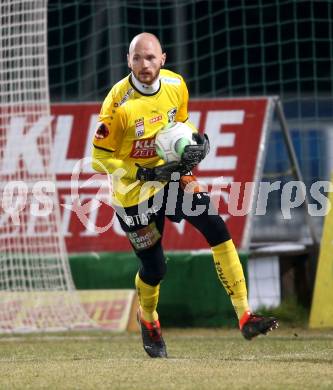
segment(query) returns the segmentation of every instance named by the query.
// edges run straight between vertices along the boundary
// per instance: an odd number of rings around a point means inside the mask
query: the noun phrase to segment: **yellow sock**
[[[142,281],[137,272],[135,279],[135,283],[139,299],[141,316],[146,321],[150,322],[158,320],[158,315],[156,310],[158,302],[160,285],[154,286],[149,285]]]
[[[211,248],[217,273],[219,278],[230,298],[238,318],[239,320],[245,311],[249,310],[249,306],[247,296],[247,292],[246,283],[242,267],[235,247],[231,239]]]

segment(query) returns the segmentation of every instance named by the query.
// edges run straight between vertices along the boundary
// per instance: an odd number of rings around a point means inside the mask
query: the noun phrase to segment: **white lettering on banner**
[[[4,175],[14,174],[18,168],[21,158],[25,164],[26,170],[31,174],[41,174],[45,173],[45,169],[42,156],[39,151],[38,144],[38,139],[46,128],[50,125],[53,116],[41,116],[26,132],[25,129],[28,123],[25,116],[11,118],[6,138],[6,145],[4,150],[0,169],[0,173]]]
[[[208,111],[205,126],[205,131],[214,142],[211,142],[211,151],[207,157],[200,163],[199,167],[200,171],[205,170],[236,170],[237,156],[217,156],[217,149],[221,147],[235,147],[235,134],[231,132],[221,132],[221,127],[226,124],[242,124],[244,117],[244,110],[231,110],[229,111]],[[73,115],[58,115],[56,118],[54,146],[52,153],[52,164],[57,174],[71,174],[73,167],[78,160],[76,159],[67,159],[70,140],[74,136],[75,132],[73,128]],[[136,157],[146,157],[154,154],[154,149],[153,140],[149,139],[148,140],[138,141],[133,145],[135,150]],[[89,121],[88,130],[85,142],[85,147],[84,156],[90,156],[91,152],[92,144],[91,140],[96,129],[98,118],[98,114],[92,114]],[[189,111],[189,120],[198,128],[200,123],[201,111]],[[92,173],[93,169],[87,165],[83,169],[83,173]]]
[[[229,220],[229,227],[236,245],[241,245],[246,218],[241,202],[236,203],[236,199],[230,199],[230,184],[235,181],[242,183],[253,181],[256,164],[260,149],[261,134],[270,99],[262,98],[252,99],[207,99],[193,100],[189,102],[189,120],[195,127],[208,134],[211,141],[211,150],[207,157],[200,163],[196,171],[199,180],[209,185],[211,198],[218,207],[217,213],[222,214],[225,220]],[[92,140],[97,126],[100,103],[57,105],[52,106],[54,138],[54,144],[52,155],[58,178],[58,186],[61,202],[67,204],[62,210],[62,225],[71,252],[80,250],[80,240],[84,239],[85,246],[90,245],[98,250],[119,250],[128,249],[128,243],[116,218],[104,235],[99,225],[107,225],[113,214],[112,210],[108,210],[109,204],[99,205],[97,200],[104,204],[96,195],[100,191],[101,180],[90,180],[95,173],[90,164],[81,164],[76,183],[69,178],[72,174],[72,169],[82,158],[91,156]],[[204,247],[204,241],[197,240],[197,233],[187,224],[183,222],[179,224],[167,224],[166,229],[166,249],[171,245],[176,249]],[[156,152],[151,138],[142,139],[133,141],[132,157],[152,157]],[[244,141],[252,157],[251,162],[240,165],[242,155]],[[78,188],[78,199],[73,198],[73,185]],[[76,211],[81,211],[82,220],[76,215]],[[242,186],[240,191],[236,191],[235,196],[244,192]],[[236,211],[239,217],[235,218],[231,211]],[[75,203],[84,198],[84,204]],[[96,227],[89,230],[86,225]],[[104,191],[108,198],[111,193]],[[229,202],[234,202],[230,209]],[[223,178],[222,183],[217,181]],[[24,128],[23,133],[29,129]],[[238,204],[241,209],[236,209]]]
[[[199,111],[193,111],[189,112],[189,121],[198,129],[199,127],[201,115],[201,112]]]
[[[225,133],[221,132],[221,126],[223,130],[223,125],[239,124],[243,123],[245,114],[244,110],[232,110],[230,111],[208,111],[205,127],[205,131],[213,142],[211,142],[211,148],[210,152],[203,161],[199,165],[199,170],[235,170],[237,163],[237,156],[217,156],[217,150],[221,147],[235,147],[235,134],[231,132],[227,132]]]
[[[128,250],[128,243],[117,219],[111,219],[114,212],[109,204],[111,188],[109,175],[104,174],[98,177],[87,158],[91,156],[92,141],[97,124],[100,102],[94,103],[52,105],[52,116],[41,118],[34,124],[30,115],[18,116],[9,122],[2,148],[2,154],[0,160],[0,175],[16,174],[19,167],[23,167],[28,174],[45,173],[46,164],[50,163],[57,176],[57,187],[62,204],[62,228],[70,251],[81,251],[81,242],[85,248],[93,247],[95,251],[104,250]],[[189,121],[202,131],[207,133],[211,141],[211,151],[201,163],[196,171],[199,180],[208,185],[211,199],[215,205],[214,213],[224,214],[236,245],[244,244],[243,236],[246,220],[246,202],[237,202],[238,196],[244,198],[246,192],[243,184],[238,191],[231,192],[231,182],[246,183],[258,179],[255,175],[257,162],[262,152],[261,135],[266,123],[265,118],[271,119],[269,109],[273,107],[270,98],[243,99],[207,99],[193,100],[189,102]],[[39,216],[17,226],[13,225],[12,216],[19,223],[22,203],[15,193],[8,192],[8,200],[0,216],[0,234],[14,236],[24,229],[35,236],[40,232],[47,235],[47,228],[43,228],[42,218],[47,222],[49,212],[53,212],[49,201],[53,199],[52,192],[40,187],[36,194],[29,188],[25,212]],[[165,244],[167,249],[184,249],[205,248],[205,242],[192,227],[182,221],[182,224],[170,224],[166,226]],[[137,142],[133,142],[132,156],[139,158],[155,156],[155,150],[152,138],[141,139]],[[50,161],[45,161],[42,149],[42,140],[47,137],[50,124],[52,124],[53,142]],[[297,205],[286,199],[285,212],[290,214]],[[244,143],[251,158],[243,156]],[[320,194],[317,190],[317,201],[312,208],[317,209]],[[285,197],[290,196],[290,191],[285,190]],[[124,195],[129,189],[123,185]],[[3,188],[8,180],[3,179]],[[249,196],[252,205],[254,196]],[[107,183],[108,188],[104,187],[103,182]],[[113,181],[118,177],[113,174]],[[106,225],[104,229],[98,225]],[[35,197],[31,203],[30,197]]]
[[[73,115],[59,115],[56,119],[55,133],[54,144],[52,152],[52,167],[56,173],[61,174],[67,173],[71,175],[75,163],[79,160],[75,159],[67,159],[67,155],[71,138],[74,134],[73,127]]]
[[[41,173],[45,170],[41,156],[38,150],[37,139],[49,124],[53,118],[52,116],[43,116],[24,134],[24,129],[26,125],[26,118],[22,117],[12,118],[7,136],[7,141],[2,160],[1,171],[2,174],[10,174],[15,173],[21,155],[30,173]],[[211,144],[211,153],[200,163],[200,170],[231,170],[235,169],[237,161],[237,156],[216,156],[218,147],[231,147],[235,146],[235,134],[230,132],[221,134],[220,129],[225,124],[239,124],[243,123],[244,111],[236,110],[232,111],[208,111],[205,126],[205,130],[213,141]],[[70,141],[75,133],[73,127],[73,115],[59,115],[55,117],[55,131],[54,144],[52,149],[51,162],[52,166],[57,174],[66,174],[72,173],[73,166],[77,163],[78,159],[67,159]],[[85,156],[91,155],[91,140],[96,127],[98,115],[93,113],[90,118],[88,132],[85,142]],[[197,127],[199,127],[201,113],[193,110],[190,114],[190,121]],[[152,140],[139,141],[136,148],[153,150]],[[93,172],[92,168],[85,166],[83,170],[87,173]]]
[[[79,137],[81,132],[86,135],[85,130],[80,128],[75,130],[73,127],[74,117],[73,115],[59,115],[56,117],[55,128],[55,132],[54,145],[52,151],[52,167],[57,174],[71,174],[75,165],[78,161],[78,159],[68,159],[67,156],[69,149],[69,145],[72,137],[77,133]],[[98,119],[98,115],[92,114],[90,118],[88,130],[88,134],[85,140],[85,147],[84,156],[91,156],[92,141],[96,128]],[[94,171],[90,165],[84,165],[82,172],[85,173],[93,173]]]

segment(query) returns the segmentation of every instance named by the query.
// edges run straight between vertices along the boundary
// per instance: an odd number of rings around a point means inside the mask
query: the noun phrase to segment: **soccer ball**
[[[157,155],[166,162],[180,161],[182,155],[184,151],[185,146],[192,144],[196,144],[192,137],[192,128],[186,124],[181,122],[171,122],[159,130],[156,136],[155,141],[155,147]]]

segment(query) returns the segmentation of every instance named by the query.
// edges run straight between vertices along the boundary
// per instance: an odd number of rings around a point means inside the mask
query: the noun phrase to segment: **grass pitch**
[[[268,336],[263,336],[251,341],[244,340],[238,330],[220,329],[216,330],[200,329],[165,329],[164,334],[168,349],[169,359],[151,359],[144,352],[139,334],[115,334],[96,332],[19,336],[0,336],[0,389],[133,389],[137,390],[174,389],[180,390],[251,389],[333,389],[333,331],[313,331],[302,329],[286,329],[278,329]]]

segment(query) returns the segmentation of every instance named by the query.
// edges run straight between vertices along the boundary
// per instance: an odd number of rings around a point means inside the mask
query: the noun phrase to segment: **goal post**
[[[45,331],[84,328],[94,326],[81,305],[73,283],[63,237],[61,233],[60,214],[55,175],[50,165],[51,143],[52,138],[50,124],[51,118],[48,85],[47,41],[47,0],[2,0],[0,7],[0,175],[1,182],[0,196],[0,332]],[[16,146],[24,143],[24,151]]]
[[[328,212],[325,218],[320,247],[319,256],[316,273],[314,289],[311,306],[309,325],[310,328],[333,328],[333,322],[333,260],[332,256],[333,242],[333,211],[332,207],[333,199],[333,192],[330,191],[328,206]],[[331,180],[331,190],[333,190],[333,173],[332,171]]]

